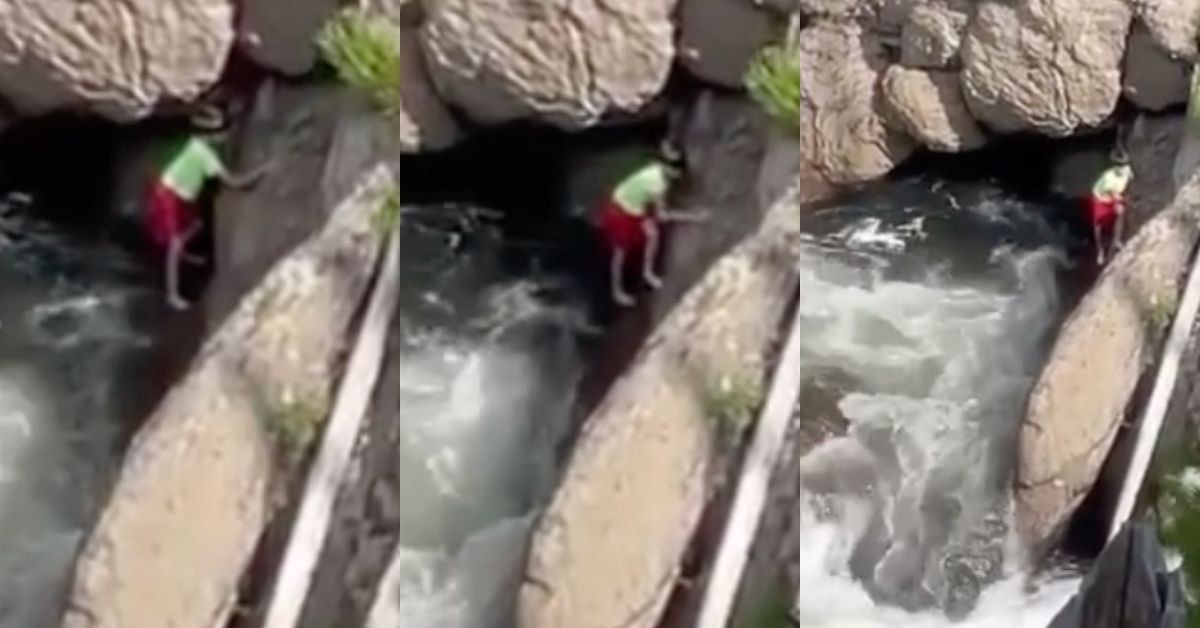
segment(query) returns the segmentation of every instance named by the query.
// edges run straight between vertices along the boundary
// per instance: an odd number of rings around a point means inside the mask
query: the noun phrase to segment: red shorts
[[[1093,226],[1104,227],[1111,226],[1115,221],[1121,209],[1121,202],[1117,200],[1106,200],[1098,198],[1094,196],[1089,196],[1086,200],[1090,219]]]
[[[184,234],[195,224],[196,216],[194,204],[180,197],[171,189],[160,182],[154,182],[147,192],[145,221],[147,232],[154,243],[165,249],[169,246],[172,240]]]
[[[634,254],[641,251],[646,242],[645,223],[653,218],[630,215],[614,200],[610,199],[602,207],[600,229],[607,245],[612,249],[619,249],[624,251],[628,254]]]

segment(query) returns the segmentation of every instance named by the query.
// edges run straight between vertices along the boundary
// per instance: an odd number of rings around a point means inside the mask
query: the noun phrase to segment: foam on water
[[[88,250],[74,242],[40,242],[37,249],[0,248],[0,281],[5,297],[0,302],[0,628],[35,628],[54,625],[77,547],[102,502],[118,460],[117,439],[132,398],[149,388],[130,374],[153,355],[155,329],[137,311],[155,310],[156,295],[140,280],[107,267],[123,257],[117,249]]]
[[[478,250],[457,268],[429,269],[435,279],[416,280],[406,285],[412,297],[401,308],[403,339],[400,362],[400,477],[399,543],[380,584],[366,622],[368,628],[495,628],[506,625],[521,569],[535,509],[544,503],[556,479],[557,450],[568,428],[578,378],[583,374],[571,308],[542,303],[535,283],[496,277],[494,259]]]
[[[1053,579],[1027,595],[1025,575],[1014,571],[1020,553],[1009,533],[1008,506],[1016,427],[1025,397],[1046,350],[1045,341],[1059,309],[1058,280],[1064,260],[1056,241],[1029,242],[1029,231],[1014,220],[1030,208],[992,194],[972,203],[951,196],[940,211],[911,207],[888,224],[876,216],[861,216],[808,242],[800,262],[804,376],[836,402],[836,409],[801,406],[802,414],[835,413],[845,421],[846,433],[826,441],[801,459],[801,561],[795,611],[802,626],[847,628],[964,626],[972,628],[1043,628],[1078,585],[1076,578]]]

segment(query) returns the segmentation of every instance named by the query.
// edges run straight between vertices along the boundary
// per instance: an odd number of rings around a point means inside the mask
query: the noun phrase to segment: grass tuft
[[[744,78],[744,85],[753,100],[761,107],[782,127],[790,133],[798,133],[800,121],[800,71],[798,55],[786,45],[771,45],[759,51],[752,60]]]
[[[317,38],[317,46],[323,60],[333,68],[342,82],[364,93],[374,107],[387,116],[394,117],[399,114],[400,70],[400,30],[385,18],[371,15],[359,8],[347,8],[340,12],[323,27]]]

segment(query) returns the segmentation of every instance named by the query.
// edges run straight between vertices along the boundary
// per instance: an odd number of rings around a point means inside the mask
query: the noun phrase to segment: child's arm
[[[665,222],[700,223],[705,222],[710,218],[709,211],[696,211],[678,212],[667,209],[666,204],[661,202],[657,205],[656,214],[660,222]]]
[[[275,167],[275,162],[273,158],[256,167],[241,173],[231,173],[227,170],[223,170],[220,176],[222,182],[228,186],[237,189],[243,189],[253,185],[266,174]]]

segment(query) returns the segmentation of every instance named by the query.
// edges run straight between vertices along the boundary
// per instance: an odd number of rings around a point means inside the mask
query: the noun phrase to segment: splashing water
[[[531,528],[532,512],[548,497],[557,475],[556,451],[566,433],[582,364],[576,345],[577,316],[571,307],[551,306],[539,299],[537,283],[503,278],[487,251],[476,251],[456,269],[409,283],[412,298],[402,307],[401,392],[400,497],[399,542],[366,620],[367,628],[495,628],[506,624],[497,618],[509,617]]]
[[[847,628],[897,626],[1044,627],[1078,585],[1074,577],[1047,580],[1033,593],[1025,593],[1026,576],[1014,570],[1019,551],[1009,530],[1009,490],[1017,423],[1059,309],[1058,281],[1063,265],[1062,245],[1047,224],[1036,224],[1036,209],[993,192],[951,195],[936,188],[902,211],[880,214],[878,207],[849,207],[818,219],[818,232],[808,243],[801,258],[800,314],[803,318],[803,366],[808,385],[833,401],[832,407],[801,405],[801,420],[843,427],[801,458],[801,544],[795,612],[802,626]]]
[[[154,359],[157,297],[142,278],[131,272],[124,254],[114,248],[90,246],[43,235],[38,239],[0,245],[0,284],[5,296],[0,302],[0,628],[36,628],[54,625],[77,547],[101,504],[119,459],[117,447],[122,422],[130,420],[130,404],[150,386],[136,374]]]

